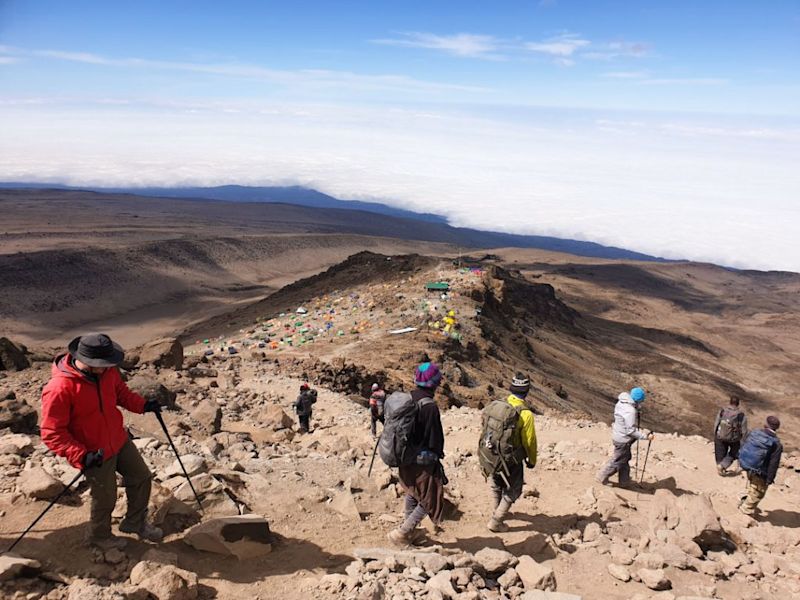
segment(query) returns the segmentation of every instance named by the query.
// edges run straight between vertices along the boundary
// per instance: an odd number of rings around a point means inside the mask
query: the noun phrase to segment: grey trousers
[[[618,479],[620,484],[628,483],[631,480],[630,475],[630,467],[629,463],[632,457],[631,448],[634,442],[632,441],[623,443],[613,442],[614,450],[611,458],[600,471],[597,476],[598,480],[604,483],[614,474],[618,472]]]
[[[405,519],[399,528],[403,534],[407,535],[413,531],[422,521],[427,515],[427,511],[414,497],[408,494],[405,497],[404,513]]]
[[[111,536],[111,518],[117,499],[117,471],[122,475],[127,497],[127,513],[125,519],[126,525],[130,525],[132,529],[139,530],[145,521],[150,496],[152,475],[132,441],[128,440],[118,454],[105,461],[102,466],[85,470],[85,476],[90,485],[91,504],[90,509],[90,534],[93,539],[103,539]]]
[[[509,466],[508,486],[499,473],[493,475],[489,480],[494,501],[495,507],[500,503],[501,499],[507,500],[509,505],[514,502],[521,496],[524,482],[524,466],[521,462],[520,464]]]

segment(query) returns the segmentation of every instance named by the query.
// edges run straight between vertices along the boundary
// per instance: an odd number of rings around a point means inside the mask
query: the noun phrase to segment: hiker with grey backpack
[[[487,525],[488,529],[493,532],[503,532],[509,530],[504,521],[513,503],[521,496],[524,482],[524,468],[534,468],[537,460],[537,443],[533,411],[526,399],[530,389],[530,382],[527,376],[519,372],[513,378],[510,388],[510,395],[504,400],[493,401],[483,410],[482,429],[478,450],[479,463],[483,474],[490,482],[494,511]]]
[[[738,457],[741,441],[747,436],[748,430],[747,417],[739,407],[740,402],[738,397],[732,395],[728,406],[720,409],[715,420],[714,433],[715,458],[719,475],[724,475],[727,470]]]
[[[382,460],[389,466],[398,468],[400,484],[405,492],[404,505],[404,521],[400,526],[390,531],[387,537],[394,545],[405,546],[415,542],[414,531],[427,515],[437,527],[442,521],[444,505],[444,487],[448,482],[440,461],[444,458],[444,436],[439,409],[434,399],[434,394],[442,379],[441,372],[435,363],[426,360],[416,368],[414,377],[415,389],[409,393],[400,391],[392,393],[384,402],[384,428],[377,446]]]

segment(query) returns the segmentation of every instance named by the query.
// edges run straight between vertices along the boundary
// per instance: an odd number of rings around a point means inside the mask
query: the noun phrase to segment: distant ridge
[[[285,204],[310,208],[368,212],[419,223],[419,236],[407,238],[451,243],[476,248],[491,248],[506,247],[533,248],[595,258],[664,262],[673,262],[666,259],[617,247],[582,241],[547,236],[511,234],[450,226],[445,218],[437,214],[421,213],[394,208],[375,202],[351,201],[338,199],[313,189],[296,186],[253,187],[234,185],[211,187],[182,187],[178,188],[150,187],[146,188],[74,186],[59,184],[27,182],[0,182],[0,189],[45,189],[89,192],[201,201],[219,201],[245,203]],[[398,236],[386,231],[375,230],[374,235]]]

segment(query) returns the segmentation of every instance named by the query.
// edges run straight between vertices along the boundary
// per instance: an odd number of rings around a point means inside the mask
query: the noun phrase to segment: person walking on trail
[[[440,462],[444,457],[444,436],[439,409],[433,397],[443,377],[439,368],[434,362],[423,362],[416,368],[414,379],[415,389],[410,392],[411,399],[416,405],[416,411],[410,437],[408,443],[413,453],[413,463],[399,465],[399,480],[402,488],[405,492],[404,505],[405,518],[402,524],[388,533],[388,539],[396,545],[403,546],[413,543],[415,530],[427,514],[438,528],[441,522],[444,506],[444,490],[447,480]]]
[[[639,440],[653,440],[653,432],[645,433],[637,427],[639,407],[645,398],[645,391],[640,387],[635,387],[629,392],[621,393],[615,406],[612,430],[613,454],[608,463],[601,469],[596,478],[602,485],[607,485],[609,478],[617,472],[619,485],[626,486],[631,484],[630,469],[629,463],[632,457],[631,448],[633,444]]]
[[[503,532],[509,530],[504,521],[512,505],[522,494],[525,467],[531,469],[535,467],[537,459],[537,442],[533,410],[526,400],[530,387],[529,377],[518,372],[512,379],[509,395],[505,401],[492,402],[484,411],[483,428],[479,450],[479,459],[484,474],[488,477],[491,489],[494,511],[487,525],[488,529],[493,532]],[[503,448],[504,443],[508,449]]]
[[[739,462],[741,467],[747,474],[748,483],[747,494],[739,505],[739,509],[742,513],[752,516],[758,512],[758,505],[765,495],[769,486],[774,483],[780,463],[783,447],[776,433],[780,426],[780,420],[775,416],[768,416],[764,428],[752,430],[744,440],[739,453]]]
[[[296,400],[294,407],[297,414],[301,433],[308,433],[311,431],[310,426],[310,422],[312,414],[312,406],[317,402],[317,391],[310,388],[307,383],[303,383],[300,387],[300,392]]]
[[[738,397],[732,395],[728,406],[720,409],[715,420],[714,433],[715,458],[719,475],[723,475],[731,465],[738,457],[741,441],[747,434],[748,430],[747,417],[739,407],[740,402]]]
[[[373,383],[371,387],[371,395],[369,400],[369,404],[371,419],[371,432],[373,437],[376,437],[376,424],[379,420],[382,424],[384,420],[384,404],[386,396],[384,391],[378,383]]]
[[[152,475],[124,426],[120,406],[133,413],[156,412],[161,410],[157,400],[147,400],[129,389],[123,380],[117,367],[124,358],[123,349],[105,334],[93,333],[73,339],[68,348],[68,352],[55,358],[51,368],[51,379],[42,390],[41,437],[46,446],[56,454],[67,459],[72,466],[83,471],[89,484],[91,497],[89,542],[102,549],[123,548],[128,540],[112,535],[111,518],[117,499],[117,473],[122,475],[127,497],[127,514],[118,526],[121,532],[135,534],[144,541],[161,541],[164,532],[146,521]]]

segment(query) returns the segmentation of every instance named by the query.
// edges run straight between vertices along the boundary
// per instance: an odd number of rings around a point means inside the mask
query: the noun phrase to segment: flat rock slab
[[[5,553],[0,556],[0,581],[6,581],[19,576],[29,576],[34,574],[40,570],[41,566],[39,562],[32,559],[28,559],[12,553]]]
[[[41,467],[35,467],[32,469],[26,470],[21,472],[17,482],[20,491],[26,496],[30,498],[41,499],[54,499],[64,488],[64,484],[50,475]]]
[[[517,574],[522,581],[526,590],[548,590],[555,591],[557,586],[555,575],[553,569],[545,565],[538,563],[531,557],[527,555],[519,556],[519,561],[516,567]]]
[[[184,534],[183,541],[196,549],[219,554],[236,556],[240,560],[264,555],[271,551],[271,536],[268,522],[262,516],[251,514],[217,518],[194,526]]]

